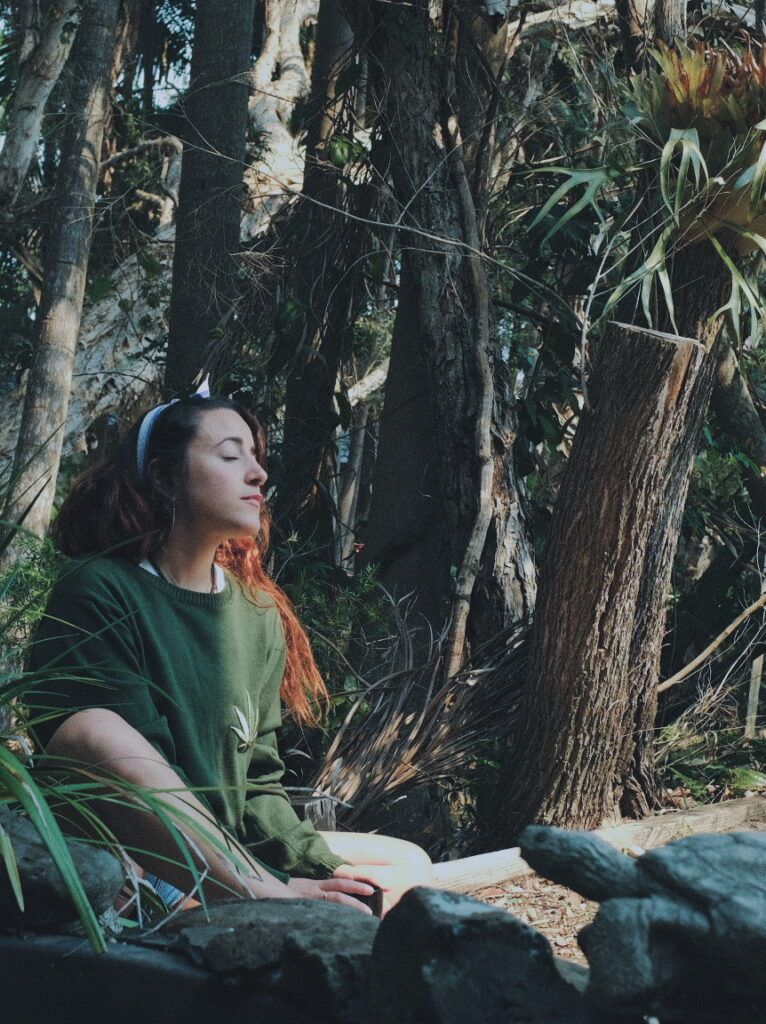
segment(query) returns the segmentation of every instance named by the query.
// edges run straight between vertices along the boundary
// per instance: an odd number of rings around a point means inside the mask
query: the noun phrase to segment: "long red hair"
[[[255,442],[257,459],[263,466],[266,454],[265,433],[256,419],[243,407],[229,399],[192,397],[172,404],[156,418],[143,466],[136,465],[136,447],[141,419],[131,429],[116,450],[100,462],[89,468],[76,480],[53,525],[51,535],[61,551],[72,558],[96,554],[126,558],[138,563],[163,544],[172,528],[172,506],[168,494],[147,479],[144,465],[156,460],[168,471],[182,465],[188,444],[196,434],[200,418],[207,409],[226,408],[237,412],[251,429]],[[286,663],[280,693],[289,712],[299,723],[317,725],[328,702],[328,693],[318,669],[307,635],[299,622],[290,599],[265,570],[263,562],[269,543],[269,514],[264,505],[258,535],[229,540],[218,548],[214,560],[228,570],[251,594],[256,602],[263,593],[274,602],[280,615],[286,647]]]

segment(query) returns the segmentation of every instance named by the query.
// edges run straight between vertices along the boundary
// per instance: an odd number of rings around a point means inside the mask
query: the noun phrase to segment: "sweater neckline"
[[[227,606],[233,601],[234,593],[234,579],[225,569],[226,585],[223,590],[214,594],[194,591],[179,587],[162,577],[149,572],[133,562],[125,560],[124,563],[133,575],[142,580],[145,585],[158,589],[173,600],[181,603],[206,608],[218,608]]]

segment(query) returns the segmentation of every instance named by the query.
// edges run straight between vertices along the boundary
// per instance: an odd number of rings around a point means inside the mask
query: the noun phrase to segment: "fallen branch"
[[[705,649],[683,668],[657,686],[657,692],[661,693],[684,680],[706,661],[744,621],[761,608],[766,607],[766,594],[763,594],[730,623]]]
[[[766,818],[766,799],[761,795],[709,805],[704,805],[652,816],[643,820],[598,829],[593,833],[619,849],[631,852],[646,851],[693,834],[704,832],[720,833]],[[533,869],[522,859],[518,847],[503,850],[434,865],[435,887],[452,891],[471,892],[534,873]]]

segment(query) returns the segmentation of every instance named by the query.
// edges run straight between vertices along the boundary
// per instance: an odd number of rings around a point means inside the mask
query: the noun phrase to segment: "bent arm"
[[[121,843],[141,866],[188,893],[194,886],[194,876],[185,862],[176,837],[159,815],[149,810],[138,794],[128,791],[137,786],[154,795],[185,840],[196,867],[204,877],[202,885],[206,899],[216,900],[235,894],[250,898],[292,898],[297,894],[267,872],[259,862],[228,835],[170,765],[142,735],[115,713],[105,709],[93,708],[70,715],[56,730],[46,748],[46,757],[71,769],[78,767],[99,768],[114,779],[111,790],[119,794],[119,800],[112,795],[101,801],[98,812]],[[128,783],[128,788],[120,790],[119,782]],[[220,847],[231,849],[231,856],[224,853]]]

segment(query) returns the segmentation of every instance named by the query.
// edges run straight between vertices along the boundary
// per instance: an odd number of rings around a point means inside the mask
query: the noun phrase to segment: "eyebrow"
[[[235,436],[230,436],[223,439],[215,445],[213,446],[214,448],[218,447],[228,441],[231,441],[237,444],[244,449],[245,445],[244,441],[241,437]],[[251,450],[254,453],[256,453],[256,448],[254,443]]]

